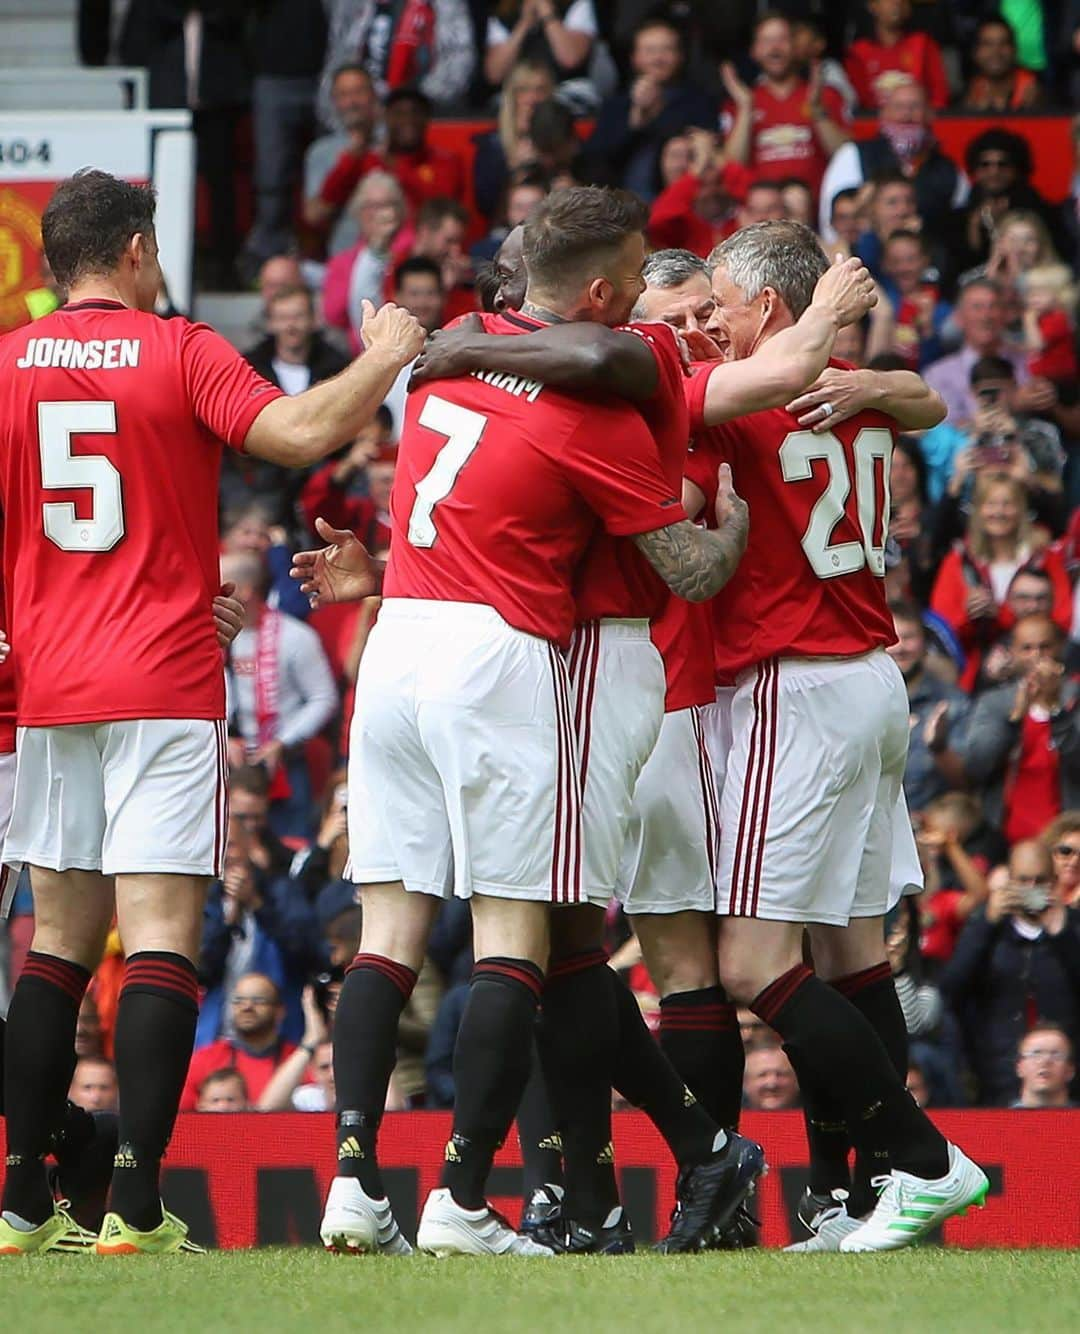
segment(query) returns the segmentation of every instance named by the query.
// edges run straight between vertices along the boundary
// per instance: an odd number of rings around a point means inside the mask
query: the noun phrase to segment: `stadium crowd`
[[[131,0],[114,55],[149,68],[155,104],[192,106],[206,202],[198,271],[204,287],[256,283],[263,308],[246,352],[253,366],[291,395],[336,373],[357,350],[361,301],[393,298],[431,330],[476,307],[500,243],[544,195],[569,183],[620,184],[651,202],[650,242],[703,256],[743,224],[785,216],[816,226],[829,250],[858,253],[877,278],[879,302],[863,327],[846,330],[836,352],[861,368],[919,370],[948,403],[948,420],[919,437],[902,436],[893,459],[886,575],[912,714],[906,789],[927,887],[891,919],[887,950],[913,1045],[909,1086],[929,1106],[1067,1106],[1077,1092],[1072,1047],[1080,1032],[1080,431],[1074,284],[1080,268],[1080,177],[1069,199],[1045,199],[1032,184],[1032,148],[1015,113],[1070,106],[1080,71],[1080,6],[1070,2],[790,4],[762,14],[758,5],[530,0],[383,3],[379,0]],[[222,577],[235,584],[247,619],[230,652],[230,819],[226,873],[211,893],[202,939],[200,1030],[182,1106],[210,1111],[332,1108],[330,1033],[343,968],[355,951],[361,915],[347,871],[345,756],[356,669],[379,603],[311,608],[288,576],[292,551],[311,544],[315,516],[356,532],[374,554],[389,542],[387,510],[408,367],[373,424],[345,450],[304,477],[230,452],[221,488]],[[389,1107],[452,1106],[451,1053],[472,962],[467,904],[445,904],[417,987],[403,1015]],[[110,1055],[124,945],[114,933],[80,1015],[74,1100],[93,1109],[116,1102]],[[765,1110],[798,1105],[798,1084],[775,1035],[747,1011],[745,1106]],[[657,999],[628,925],[612,905],[608,948],[651,1016]],[[957,163],[937,145],[933,116],[952,108],[995,118]],[[470,163],[428,141],[433,115],[489,117]],[[30,936],[29,891],[22,886],[9,929],[8,978],[16,976]],[[109,54],[98,5],[83,5],[80,38],[88,62]],[[250,199],[236,189],[236,166],[250,153]],[[852,138],[852,117],[876,117],[876,135]],[[828,397],[843,404],[843,374],[831,373]]]

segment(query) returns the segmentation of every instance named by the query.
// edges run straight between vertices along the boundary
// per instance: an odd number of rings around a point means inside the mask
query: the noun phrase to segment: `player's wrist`
[[[808,311],[811,315],[829,323],[837,332],[841,327],[841,312],[828,300],[813,301]]]

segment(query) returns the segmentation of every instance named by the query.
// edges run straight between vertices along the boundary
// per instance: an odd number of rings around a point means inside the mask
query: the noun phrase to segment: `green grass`
[[[929,1249],[874,1256],[791,1256],[770,1252],[664,1258],[650,1255],[607,1259],[452,1261],[337,1258],[309,1249],[216,1253],[209,1256],[111,1260],[83,1256],[2,1262],[4,1328],[25,1333],[93,1330],[108,1334],[163,1334],[220,1331],[268,1334],[516,1334],[520,1331],[582,1331],[588,1334],[847,1334],[955,1331],[1080,1331],[1080,1253],[1037,1251],[949,1251]]]

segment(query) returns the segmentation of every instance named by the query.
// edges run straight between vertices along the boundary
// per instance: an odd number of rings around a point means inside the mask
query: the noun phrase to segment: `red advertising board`
[[[181,1115],[168,1157],[164,1191],[167,1203],[191,1224],[193,1237],[207,1244],[230,1248],[315,1242],[323,1199],[335,1166],[332,1118],[327,1114],[187,1114]],[[1077,1247],[1080,1243],[1080,1111],[943,1113],[935,1117],[939,1126],[987,1169],[992,1185],[986,1207],[945,1225],[943,1242],[958,1247]],[[451,1117],[443,1112],[389,1113],[381,1134],[380,1151],[389,1193],[403,1230],[412,1238],[417,1214],[429,1190],[438,1184]],[[743,1129],[766,1147],[770,1168],[759,1189],[757,1201],[766,1246],[781,1246],[801,1237],[794,1223],[794,1210],[806,1182],[806,1148],[801,1115],[797,1113],[747,1114]],[[615,1115],[615,1142],[623,1195],[640,1245],[662,1234],[672,1205],[673,1168],[663,1143],[643,1114],[628,1112]],[[497,1160],[489,1187],[493,1202],[513,1219],[519,1217],[521,1177],[517,1139],[513,1133]]]

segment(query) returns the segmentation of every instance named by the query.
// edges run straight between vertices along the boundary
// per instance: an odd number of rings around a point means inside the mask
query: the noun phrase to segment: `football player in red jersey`
[[[884,650],[894,637],[885,598],[883,548],[888,529],[888,473],[896,421],[879,410],[860,411],[842,422],[828,400],[809,409],[816,429],[808,429],[785,409],[760,412],[700,436],[689,473],[706,495],[717,456],[730,462],[757,520],[738,579],[715,600],[717,669],[736,682],[731,708],[732,741],[721,803],[721,850],[717,886],[720,978],[728,993],[781,1033],[803,1085],[822,1107],[831,1100],[862,1156],[877,1160],[885,1182],[880,1194],[836,1209],[807,1249],[879,1250],[905,1246],[985,1195],[989,1183],[979,1168],[940,1135],[904,1090],[907,1034],[884,954],[883,917],[889,905],[893,834],[908,742],[908,709],[902,679]],[[740,233],[716,248],[712,283],[717,306],[709,327],[729,364],[754,356],[784,335],[810,299],[825,262],[815,235],[795,223],[769,223]],[[689,397],[693,429],[706,426],[714,372],[693,381]],[[803,965],[803,931],[809,929],[818,976]],[[926,404],[927,424],[941,415],[940,404]]]
[[[385,578],[383,611],[361,667],[368,710],[353,730],[350,785],[368,814],[351,833],[352,875],[366,887],[363,950],[346,980],[337,1014],[340,1165],[323,1221],[324,1242],[349,1249],[389,1249],[400,1244],[375,1162],[375,1140],[398,1015],[420,961],[439,896],[471,896],[478,962],[457,1048],[459,1094],[448,1152],[447,1187],[428,1198],[418,1234],[420,1247],[440,1253],[527,1252],[531,1248],[488,1211],[482,1195],[492,1153],[513,1117],[530,1064],[532,1026],[547,948],[549,904],[581,902],[582,860],[577,828],[579,795],[571,702],[563,657],[575,625],[572,578],[601,517],[608,533],[628,536],[669,584],[703,599],[731,575],[744,539],[744,514],[724,525],[725,546],[706,548],[670,496],[680,485],[664,468],[638,413],[556,394],[536,378],[479,367],[473,377],[430,381],[411,396],[392,503],[395,534]],[[623,322],[641,289],[644,213],[638,201],[615,191],[565,191],[537,215],[528,327],[546,318]],[[728,1154],[704,1113],[687,1109],[700,1141],[708,1180],[690,1170],[679,1228],[695,1241],[707,1232],[718,1210],[736,1208],[760,1166],[760,1151],[740,1140]],[[519,321],[487,318],[494,331],[518,331]],[[341,552],[317,558],[334,575]],[[671,1072],[681,1108],[683,1087]]]
[[[335,378],[289,399],[264,381],[217,333],[183,319],[161,320],[152,313],[160,283],[152,190],[87,170],[59,185],[42,218],[43,245],[53,272],[70,299],[62,309],[0,340],[5,407],[0,424],[0,499],[4,514],[4,580],[17,672],[18,761],[13,811],[3,859],[29,864],[35,907],[35,937],[9,1009],[5,1046],[8,1155],[0,1222],[0,1255],[94,1247],[104,1254],[190,1250],[185,1226],[160,1207],[159,1172],[192,1047],[199,995],[195,968],[205,891],[221,862],[226,821],[224,678],[209,605],[218,586],[217,491],[223,443],[286,466],[307,466],[355,436],[424,339],[418,322],[395,306],[367,312],[364,357]],[[80,1231],[50,1194],[42,1159],[64,1110],[78,1009],[116,908],[127,955],[115,1036],[122,1123],[109,1213],[97,1239]]]

